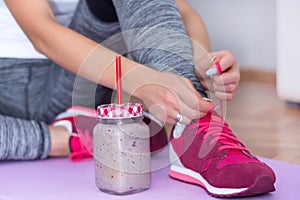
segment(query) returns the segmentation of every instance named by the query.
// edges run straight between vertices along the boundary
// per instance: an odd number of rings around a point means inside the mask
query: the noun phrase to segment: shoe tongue
[[[223,123],[223,121],[219,115],[215,112],[208,112],[207,115],[199,119],[201,121],[199,122],[204,122],[205,124],[205,122],[209,123],[215,121],[213,122],[218,122]]]
[[[213,121],[218,123],[223,124],[223,125],[222,129],[220,126],[220,131],[224,132],[222,133],[227,133],[227,130],[225,129],[229,129],[228,124],[224,121],[222,119],[217,113],[213,112],[211,113],[209,113],[204,117],[200,119],[200,122],[213,122]],[[233,155],[237,156],[241,156],[242,155],[248,157],[248,156],[244,154],[241,150],[234,149],[230,149],[228,155],[233,156]],[[222,137],[219,141],[222,143],[231,143],[235,145],[239,145],[236,142],[228,138],[224,137]],[[229,133],[228,134],[229,136]]]
[[[207,115],[199,119],[200,122],[205,123],[210,123],[212,120],[211,119],[214,115],[214,114],[210,112],[208,113],[207,114]],[[218,116],[216,114],[216,119],[217,119]],[[213,119],[214,121],[215,120],[214,117]]]

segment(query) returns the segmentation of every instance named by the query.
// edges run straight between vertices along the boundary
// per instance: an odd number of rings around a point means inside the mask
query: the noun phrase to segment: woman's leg
[[[129,0],[123,1],[117,0],[113,0],[119,20],[119,21],[128,50],[131,54],[134,60],[142,64],[144,64],[158,71],[165,72],[170,72],[190,79],[197,90],[204,96],[206,97],[205,90],[196,76],[193,61],[193,56],[192,47],[188,36],[181,16],[177,8],[174,0]]]
[[[47,124],[38,120],[42,106],[41,100],[43,97],[39,94],[43,94],[44,87],[47,83],[47,76],[50,62],[46,60],[35,60],[13,59],[0,59],[0,125],[0,160],[21,160],[44,159],[47,157],[50,150],[50,137]]]
[[[89,87],[90,82],[82,79],[80,87],[73,91],[74,80],[76,75],[67,71],[48,60],[4,59],[0,59],[0,149],[0,160],[25,160],[44,159],[50,156],[66,156],[70,153],[69,142],[70,133],[63,127],[58,127],[49,125],[55,118],[60,113],[72,105],[72,97],[75,92],[77,104],[86,106],[93,101],[92,107],[95,107],[95,102],[104,101],[94,96],[87,96],[83,91]]]

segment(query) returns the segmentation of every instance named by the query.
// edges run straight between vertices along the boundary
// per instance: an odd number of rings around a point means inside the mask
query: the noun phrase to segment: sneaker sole
[[[198,173],[188,169],[174,165],[172,165],[169,174],[171,178],[188,183],[200,186],[205,189],[207,193],[213,196],[218,197],[235,197],[240,196],[238,197],[247,196],[253,196],[275,191],[275,190],[272,179],[271,178],[267,176],[259,177],[255,182],[255,183],[248,188],[218,188],[211,185]]]

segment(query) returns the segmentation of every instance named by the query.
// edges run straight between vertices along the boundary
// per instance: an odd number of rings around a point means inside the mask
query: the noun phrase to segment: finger
[[[168,116],[167,111],[168,108],[167,107],[162,105],[163,104],[155,104],[149,107],[148,108],[148,112],[152,115],[159,121],[163,124],[165,124],[167,121]]]
[[[226,93],[231,93],[235,92],[236,88],[237,88],[237,84],[220,85],[218,85],[214,83],[213,86],[213,90],[216,91]]]
[[[216,97],[221,100],[228,101],[232,100],[233,97],[233,93],[227,93],[216,91],[214,92]]]
[[[172,116],[168,117],[167,122],[167,123],[171,124],[175,124],[179,123],[187,125],[191,123],[192,120],[184,116],[182,116],[182,121],[181,122],[177,122],[176,119],[176,117],[177,113],[175,116],[171,117]]]
[[[180,111],[180,106],[175,107],[177,106],[175,105],[181,105],[178,103],[174,103],[172,104],[167,104],[161,105],[163,104],[158,104],[152,105],[149,109],[148,107],[148,112],[152,115],[158,120],[164,124],[166,123],[175,124],[177,123],[176,119],[178,114],[182,114],[182,118],[181,123],[185,124],[189,124],[191,121],[192,120]],[[201,115],[199,111],[197,111],[197,116],[199,119]]]
[[[234,65],[234,63],[236,63],[235,57],[234,57],[233,53],[232,53],[228,51],[218,51],[220,52],[216,52],[215,54],[219,59],[219,63],[222,70],[222,72],[226,71]]]
[[[195,110],[191,108],[184,103],[182,102],[178,111],[180,113],[184,116],[190,119],[196,119],[200,118],[201,114],[200,110]]]
[[[212,105],[211,106],[212,102],[208,102],[204,100],[201,98],[200,100],[205,103],[209,104],[208,110],[205,109],[204,111],[196,110],[193,109],[187,105],[183,102],[177,96],[177,101],[174,101],[174,98],[172,99],[173,103],[170,101],[167,102],[171,102],[165,105],[164,109],[166,112],[166,114],[165,114],[167,117],[166,122],[169,123],[173,124],[178,122],[179,119],[176,119],[178,114],[182,115],[182,119],[180,123],[187,124],[188,124],[194,119],[198,119],[208,114],[206,113],[211,110],[213,106]]]
[[[184,79],[182,82],[184,84],[181,84],[182,86],[181,90],[177,93],[179,98],[183,103],[189,107],[194,110],[198,110],[202,112],[208,112],[212,107],[211,103],[204,100],[203,99],[199,93],[194,87],[192,83],[188,80],[188,81]]]
[[[175,120],[171,118],[167,118],[166,123],[170,124],[174,124],[172,125],[176,124],[176,121]]]
[[[180,122],[175,121],[177,120],[176,119],[178,113],[172,117],[168,117],[166,121],[167,123],[172,124],[176,124]],[[183,124],[187,125],[191,123],[192,119],[189,118],[183,115],[181,116],[183,117],[181,122],[180,123]],[[208,114],[204,112],[201,112],[200,117],[196,119],[198,119],[204,117]]]
[[[202,98],[198,91],[196,90],[190,80],[185,78],[176,76],[171,76],[170,74],[166,74],[170,77],[168,78],[170,79],[164,80],[164,86],[168,86],[166,92],[165,90],[164,99],[165,104],[166,104],[174,110],[178,112],[172,115],[174,116],[179,112],[184,114],[187,118],[191,119],[195,119],[200,117],[200,112],[206,112],[210,111],[212,107],[211,103],[204,100]],[[169,115],[173,113],[168,113],[168,117]],[[168,111],[170,110],[166,108]]]
[[[165,73],[167,78],[166,78],[162,80],[158,80],[163,85],[161,86],[165,86],[167,90],[165,95],[164,95],[167,100],[167,103],[172,104],[178,103],[174,106],[176,107],[180,106],[178,104],[179,100],[183,101],[184,103],[193,109],[197,110],[199,106],[197,98],[198,99],[197,95],[199,95],[197,91],[196,93],[193,88],[194,86],[190,84],[188,79],[167,73]],[[172,97],[176,97],[178,102],[174,102],[175,99]]]
[[[201,112],[208,112],[211,106],[210,106],[207,108],[204,106],[199,105],[197,109],[194,109],[192,108],[184,102],[181,98],[177,96],[177,100],[174,102],[174,99],[172,100],[167,101],[170,102],[170,103],[167,105],[171,107],[167,109],[169,111],[168,116],[175,116],[179,113],[187,118],[189,119],[187,120],[193,119],[197,119],[201,117]],[[200,100],[204,102],[209,105],[210,105],[210,102],[207,102],[202,99],[202,98],[198,100]],[[195,95],[194,98],[197,98]],[[171,103],[172,102],[173,100],[173,103]]]
[[[235,71],[231,70],[233,71],[226,72],[220,75],[214,76],[214,80],[213,78],[215,84],[217,85],[221,85],[236,84],[238,83],[240,79],[240,75],[239,71]]]

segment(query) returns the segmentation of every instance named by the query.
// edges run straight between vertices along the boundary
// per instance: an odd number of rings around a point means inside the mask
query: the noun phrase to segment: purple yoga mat
[[[168,175],[168,167],[158,170],[153,173],[153,178],[151,188],[144,192],[127,196],[113,196],[99,191],[96,187],[94,181],[94,168],[92,160],[79,163],[73,163],[66,159],[50,159],[43,161],[21,162],[0,162],[0,200],[92,200],[182,200],[198,199],[201,200],[217,199],[208,195],[204,190],[197,186],[184,183],[170,179]],[[277,176],[276,191],[270,194],[249,198],[242,198],[242,200],[246,199],[279,200],[293,200],[300,199],[299,184],[300,186],[300,166],[281,162],[264,158],[260,159],[268,164],[274,169]],[[164,164],[164,159],[157,155],[153,163],[158,168]]]

